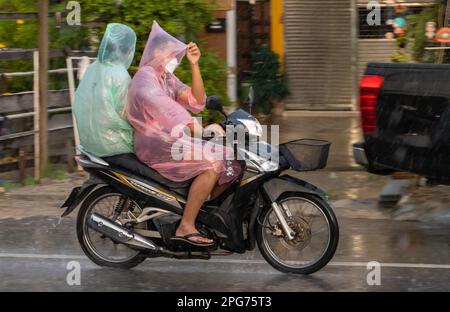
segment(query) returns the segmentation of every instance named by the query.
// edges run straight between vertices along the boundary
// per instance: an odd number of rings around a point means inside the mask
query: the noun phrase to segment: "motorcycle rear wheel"
[[[80,208],[77,218],[77,238],[82,249],[89,259],[99,266],[103,266],[126,269],[129,269],[136,266],[145,260],[145,256],[139,251],[130,248],[124,245],[115,243],[110,239],[103,236],[104,244],[109,244],[113,247],[119,248],[130,255],[122,258],[114,259],[104,255],[101,251],[97,249],[93,241],[91,232],[94,232],[98,234],[98,238],[102,239],[102,235],[87,226],[87,219],[90,213],[97,207],[99,207],[101,202],[112,211],[114,210],[114,200],[116,200],[122,195],[110,186],[106,186],[97,189],[86,198]],[[104,217],[110,218],[112,216],[103,214]]]

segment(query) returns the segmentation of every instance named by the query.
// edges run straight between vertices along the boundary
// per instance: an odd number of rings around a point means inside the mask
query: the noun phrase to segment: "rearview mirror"
[[[223,113],[223,105],[222,101],[219,97],[215,96],[209,96],[206,101],[206,108],[209,110],[214,110]]]
[[[254,101],[254,90],[252,85],[250,85],[249,90],[248,97],[249,111],[251,115],[252,113],[252,108]]]
[[[252,85],[250,85],[249,90],[248,96],[248,100],[250,105],[253,105],[254,99],[254,90]]]

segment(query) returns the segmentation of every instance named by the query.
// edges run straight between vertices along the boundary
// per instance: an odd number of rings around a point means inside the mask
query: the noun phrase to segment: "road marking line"
[[[402,268],[419,268],[440,269],[450,269],[450,265],[442,264],[428,264],[416,263],[418,264],[412,263],[384,263],[380,262],[381,267]],[[368,263],[369,262],[332,262],[327,265],[342,266],[361,266],[366,267]]]
[[[83,259],[87,259],[87,257],[82,255],[69,255],[49,254],[29,254],[9,253],[0,253],[0,258],[20,258],[41,259],[55,259],[62,260],[67,259],[74,260]]]
[[[188,259],[182,260],[166,258],[161,258],[159,259],[150,259],[149,261],[156,263],[159,262],[165,263],[169,262],[192,263],[205,263],[207,262],[212,263],[235,264],[266,264],[266,261],[262,260],[246,259],[221,259],[219,258],[207,260],[195,259]],[[10,253],[0,253],[0,258],[11,258],[34,259],[46,259],[69,260],[87,260],[88,258],[82,255],[70,255],[48,254],[32,254]],[[443,264],[403,263],[380,263],[382,267],[401,268],[414,268],[437,269],[450,269],[450,265]],[[337,261],[328,263],[327,266],[335,266],[358,267],[366,267],[369,261],[367,262],[341,262]]]

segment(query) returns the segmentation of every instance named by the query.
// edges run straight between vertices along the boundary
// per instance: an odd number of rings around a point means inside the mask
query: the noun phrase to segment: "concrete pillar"
[[[233,104],[237,102],[237,40],[236,17],[236,1],[232,0],[231,10],[228,11],[226,16],[227,44],[227,65],[228,69],[227,82],[227,93],[229,98],[233,103]]]
[[[280,56],[280,61],[283,62],[284,52],[284,33],[283,14],[284,16],[283,0],[271,0],[271,26],[270,24],[271,32],[271,47],[272,51]]]

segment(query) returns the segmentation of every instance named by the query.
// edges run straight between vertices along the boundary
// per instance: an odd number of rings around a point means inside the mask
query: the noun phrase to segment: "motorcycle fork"
[[[280,207],[275,201],[271,205],[279,222],[280,222],[281,227],[285,235],[291,240],[295,237],[295,233],[289,225],[285,217],[286,216],[291,216],[290,211],[284,207]]]

